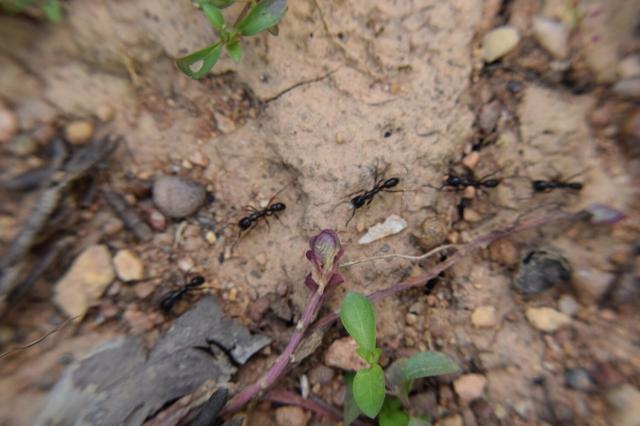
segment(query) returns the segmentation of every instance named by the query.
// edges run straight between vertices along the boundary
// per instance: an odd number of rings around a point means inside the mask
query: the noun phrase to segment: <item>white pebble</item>
[[[551,19],[541,16],[537,16],[533,18],[532,30],[534,36],[543,48],[553,55],[556,59],[566,59],[569,54],[569,47],[568,43],[569,35],[569,31],[565,24],[561,21]]]
[[[361,237],[358,241],[359,244],[367,244],[400,232],[407,227],[407,221],[396,215],[391,215],[383,222],[375,225],[368,229],[367,233]]]
[[[482,47],[482,59],[486,62],[492,62],[500,58],[516,47],[520,39],[520,36],[518,32],[514,27],[508,26],[503,26],[495,29],[486,34],[483,40]]]

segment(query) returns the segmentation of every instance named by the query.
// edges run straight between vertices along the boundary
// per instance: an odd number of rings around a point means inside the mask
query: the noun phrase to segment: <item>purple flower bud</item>
[[[310,239],[310,249],[306,253],[306,257],[314,264],[314,269],[310,277],[307,278],[306,282],[309,287],[311,282],[323,289],[328,285],[336,284],[342,282],[342,278],[336,272],[338,263],[344,252],[338,236],[334,230],[324,230]]]

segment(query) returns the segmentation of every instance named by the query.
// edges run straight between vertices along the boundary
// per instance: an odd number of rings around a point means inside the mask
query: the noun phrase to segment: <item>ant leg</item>
[[[267,216],[264,216],[264,220],[269,230],[270,230],[270,226]]]
[[[273,216],[283,227],[284,225],[284,223],[280,220],[278,215],[274,213]]]
[[[352,214],[345,224],[345,227],[348,226],[349,222],[352,220],[355,215],[356,211],[356,208],[353,208],[353,210]]]

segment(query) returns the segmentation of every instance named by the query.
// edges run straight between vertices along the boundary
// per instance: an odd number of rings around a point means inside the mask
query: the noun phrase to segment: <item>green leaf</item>
[[[372,303],[364,296],[358,293],[348,292],[342,302],[340,312],[340,318],[343,325],[349,334],[364,351],[371,352],[375,349],[376,335],[376,329],[375,314]]]
[[[404,357],[393,362],[385,371],[386,382],[394,395],[398,397],[402,403],[409,406],[409,393],[411,388],[412,382],[411,380],[405,380],[404,365],[407,359]]]
[[[409,420],[409,416],[403,410],[400,402],[397,398],[387,397],[384,402],[383,406],[378,416],[378,422],[379,426],[408,426]]]
[[[385,392],[384,373],[382,368],[376,364],[367,369],[359,370],[356,374],[353,383],[353,393],[355,401],[361,411],[370,418],[375,418],[382,406],[385,398]]]
[[[201,0],[200,3],[202,5],[207,4],[211,4],[216,7],[222,9],[226,8],[235,3],[235,0]]]
[[[204,14],[210,22],[213,27],[217,30],[221,31],[224,27],[225,23],[224,17],[218,8],[210,4],[202,4],[202,10]]]
[[[49,20],[55,23],[61,22],[62,17],[62,13],[61,8],[57,0],[48,0],[40,7]]]
[[[206,75],[215,64],[219,57],[223,46],[219,43],[214,44],[184,57],[176,59],[176,64],[181,71],[193,79],[199,79]]]
[[[351,372],[345,375],[346,389],[345,399],[343,405],[343,422],[345,426],[348,426],[359,417],[362,413],[354,399],[353,392],[353,381],[356,374]]]
[[[406,360],[403,367],[404,378],[406,381],[433,376],[453,373],[457,372],[459,369],[458,365],[445,354],[438,352],[421,352]]]
[[[286,11],[287,7],[287,0],[261,0],[256,4],[242,20],[238,23],[237,28],[243,35],[248,36],[254,35],[260,32],[276,25],[280,20]]]
[[[230,43],[226,45],[227,52],[234,62],[239,63],[241,59],[242,55],[242,48],[239,40],[235,40],[237,41]]]
[[[407,426],[431,426],[431,422],[430,417],[426,416],[422,416],[418,417],[410,417],[409,421]]]

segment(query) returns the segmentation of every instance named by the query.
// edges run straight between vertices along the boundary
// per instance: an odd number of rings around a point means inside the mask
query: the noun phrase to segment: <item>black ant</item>
[[[532,189],[536,192],[549,192],[555,189],[561,188],[574,190],[579,191],[583,188],[583,184],[578,182],[564,182],[556,180],[551,180],[547,181],[543,180],[534,180],[532,183]]]
[[[457,190],[462,190],[470,186],[478,189],[483,188],[494,188],[498,186],[501,180],[495,179],[486,179],[486,177],[478,180],[472,177],[468,177],[464,178],[450,173],[442,187],[451,187]]]
[[[399,178],[390,178],[385,180],[384,178],[377,180],[377,171],[376,169],[375,184],[371,190],[363,192],[363,193],[352,198],[350,202],[354,211],[346,224],[347,225],[355,215],[357,209],[362,207],[371,203],[376,194],[383,191],[390,192],[399,192],[389,189],[399,185]]]
[[[162,298],[159,305],[160,308],[163,312],[168,313],[170,312],[175,304],[182,299],[187,292],[194,288],[201,286],[205,282],[205,278],[199,275],[192,278],[189,282],[185,284],[179,289],[171,291],[165,294]]]
[[[249,215],[241,219],[238,223],[238,225],[242,231],[248,230],[257,223],[260,218],[264,218],[268,225],[267,217],[275,214],[277,219],[276,213],[286,210],[286,206],[283,202],[272,203],[270,202],[264,209],[260,210],[255,210]]]

